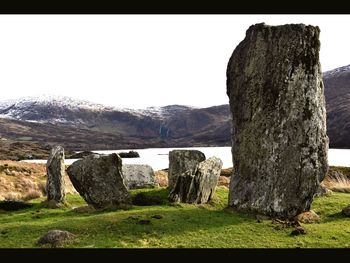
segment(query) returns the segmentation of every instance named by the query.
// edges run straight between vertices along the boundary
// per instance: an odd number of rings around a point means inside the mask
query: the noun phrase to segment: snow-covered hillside
[[[72,122],[82,123],[86,122],[82,116],[86,116],[89,113],[94,113],[94,115],[101,113],[115,112],[126,113],[140,118],[147,117],[163,119],[193,107],[178,105],[174,105],[162,107],[151,107],[144,109],[136,109],[112,107],[83,100],[79,100],[64,96],[42,95],[44,96],[32,97],[25,97],[14,100],[10,100],[0,101],[0,118],[4,118],[43,123],[74,123]]]
[[[327,71],[323,73],[323,77],[326,78],[332,77],[336,75],[343,74],[341,73],[346,73],[350,72],[350,65],[345,66],[341,67],[328,71]]]

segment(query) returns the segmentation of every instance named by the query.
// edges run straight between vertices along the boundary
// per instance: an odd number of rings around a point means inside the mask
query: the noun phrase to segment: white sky
[[[179,104],[204,107],[228,103],[226,92],[226,69],[227,63],[234,49],[245,36],[245,32],[251,24],[263,22],[270,25],[279,25],[289,23],[302,23],[320,26],[321,51],[320,55],[322,70],[325,71],[350,64],[350,34],[346,33],[350,23],[350,15],[0,15],[0,75],[1,99],[8,99],[45,94],[61,95],[119,107],[139,108]]]

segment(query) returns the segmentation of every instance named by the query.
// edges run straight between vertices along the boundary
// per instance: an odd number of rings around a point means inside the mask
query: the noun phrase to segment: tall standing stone
[[[74,187],[89,205],[91,205],[96,209],[111,208],[126,204],[127,205],[131,204],[131,197],[125,185],[122,173],[122,159],[117,154],[113,153],[114,154],[106,155],[93,154],[76,161],[69,166],[67,170],[68,175]]]
[[[47,178],[46,188],[47,196],[47,201],[54,201],[57,203],[64,203],[66,193],[64,177],[65,172],[64,155],[64,148],[61,146],[56,146],[52,148],[46,164]]]
[[[169,162],[168,181],[168,185],[171,190],[174,187],[177,177],[183,173],[190,170],[193,170],[198,164],[206,159],[205,154],[197,150],[173,150],[169,152]]]
[[[227,94],[229,98],[233,124],[232,141],[232,151],[235,174],[230,183],[229,205],[238,209],[251,211],[282,218],[291,218],[302,212],[309,210],[315,193],[326,174],[328,167],[327,157],[328,145],[328,138],[326,134],[326,113],[324,93],[319,56],[320,43],[319,38],[320,31],[318,27],[295,24],[279,26],[268,26],[263,23],[251,26],[247,31],[245,39],[236,47],[229,61],[227,69]]]

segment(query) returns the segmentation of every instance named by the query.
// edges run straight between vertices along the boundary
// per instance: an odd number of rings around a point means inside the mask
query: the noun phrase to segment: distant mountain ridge
[[[345,74],[350,71],[350,65],[345,65],[347,66],[338,67],[340,68],[335,68],[335,69],[323,72],[323,78],[331,78],[333,76],[338,77],[342,74],[344,73]]]
[[[221,105],[204,108],[198,108],[180,105],[172,105],[161,107],[151,107],[144,109],[128,109],[112,107],[66,97],[48,96],[44,97],[36,97],[0,102],[0,136],[15,139],[29,137],[36,141],[64,144],[75,150],[86,149],[116,149],[120,148],[169,147],[214,146],[230,146],[231,121],[231,115],[228,104]],[[350,65],[323,72],[327,112],[327,132],[330,139],[330,148],[350,148]],[[13,127],[22,127],[17,129]]]
[[[170,105],[162,107],[149,107],[145,109],[141,109],[121,108],[104,105],[83,100],[74,99],[70,97],[64,96],[45,95],[41,96],[26,97],[10,100],[0,101],[0,118],[4,118],[43,123],[73,123],[78,119],[86,114],[112,112],[125,112],[135,116],[147,116],[162,119],[181,112],[188,109],[195,109],[195,107],[180,105]]]
[[[323,78],[325,88],[325,92],[327,111],[327,132],[330,139],[330,148],[350,148],[350,64],[324,73]]]
[[[228,145],[230,139],[225,135],[229,134],[229,123],[230,113],[227,105],[215,106],[207,108],[199,108],[181,105],[170,105],[162,107],[151,107],[144,109],[126,109],[106,106],[85,101],[77,100],[68,97],[47,96],[43,97],[33,97],[0,102],[0,116],[3,120],[4,127],[0,127],[0,133],[14,139],[24,137],[32,137],[36,140],[43,138],[47,141],[54,141],[63,144],[69,144],[71,148],[81,147],[84,140],[86,145],[85,149],[96,149],[96,147],[111,148],[107,140],[104,146],[97,137],[104,138],[108,135],[119,139],[120,143],[113,142],[114,147],[119,147],[123,145],[131,147],[142,148],[146,146],[161,147],[182,145],[183,146],[201,146]],[[5,131],[5,122],[13,127],[17,125],[31,126],[25,129],[28,134],[23,134],[20,129],[11,134]],[[65,142],[60,134],[73,135],[67,129],[75,130],[79,135],[76,139],[76,147],[68,137]],[[88,136],[88,132],[93,132],[95,137]],[[48,129],[51,133],[45,133]],[[39,129],[34,133],[35,128]],[[51,129],[54,124],[55,129]]]

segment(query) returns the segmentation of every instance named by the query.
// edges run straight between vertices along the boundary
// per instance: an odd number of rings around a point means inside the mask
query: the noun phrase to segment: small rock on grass
[[[150,216],[152,217],[150,218],[161,219],[163,218],[163,216],[157,214],[157,215]]]
[[[291,233],[290,235],[293,236],[304,235],[306,234],[306,230],[302,227],[301,226],[297,226]]]
[[[89,205],[85,206],[83,206],[74,208],[73,211],[79,213],[91,213],[97,211],[93,206]]]
[[[295,220],[300,222],[301,223],[305,223],[307,224],[312,223],[318,223],[320,222],[320,218],[314,211],[310,210],[299,214],[294,218]]]
[[[343,215],[347,217],[350,217],[350,204],[341,210],[343,211],[341,212],[342,214]]]
[[[144,220],[140,220],[139,219],[138,224],[143,225],[147,225],[151,224],[151,221],[147,219],[142,219]]]
[[[68,240],[70,240],[76,237],[77,236],[67,231],[57,230],[51,230],[49,231],[37,241],[37,245],[41,246],[45,245],[49,245],[53,247],[59,245]]]

